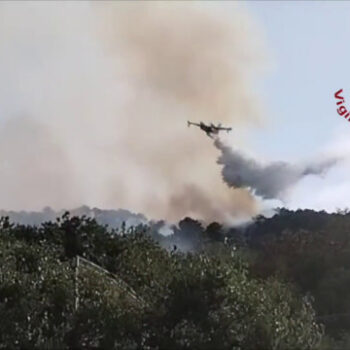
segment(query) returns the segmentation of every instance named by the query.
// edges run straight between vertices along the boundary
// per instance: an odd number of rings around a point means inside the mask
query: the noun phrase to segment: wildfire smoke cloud
[[[178,219],[186,215],[193,215],[206,220],[232,219],[236,216],[253,214],[258,210],[254,198],[247,190],[228,189],[222,181],[215,161],[216,151],[204,135],[187,131],[186,122],[190,119],[250,126],[263,118],[259,102],[251,88],[254,78],[264,66],[264,50],[261,44],[263,40],[249,15],[235,4],[150,2],[80,3],[5,3],[0,3],[0,72],[3,78],[1,84],[1,123],[0,138],[2,145],[0,156],[0,207],[7,209],[39,209],[48,205],[58,209],[74,207],[83,204],[102,207],[126,208],[143,213],[152,218]]]

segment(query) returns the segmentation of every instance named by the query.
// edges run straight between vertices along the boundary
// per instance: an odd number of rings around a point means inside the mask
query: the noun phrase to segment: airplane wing
[[[220,130],[230,131],[233,129],[230,127],[225,127],[217,126],[219,127],[215,127],[215,129]]]
[[[189,121],[187,122],[189,127],[191,125],[199,126],[200,128],[200,124],[196,123],[194,123]]]

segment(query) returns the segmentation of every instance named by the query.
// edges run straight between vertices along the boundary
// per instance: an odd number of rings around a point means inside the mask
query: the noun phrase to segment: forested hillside
[[[188,217],[173,228],[174,234],[165,237],[160,235],[155,228],[141,225],[127,229],[111,230],[90,218],[69,216],[68,212],[54,222],[47,222],[38,227],[13,224],[4,216],[0,223],[0,315],[0,348],[83,348],[96,347],[126,349],[343,349],[349,348],[350,310],[348,306],[350,298],[350,216],[347,212],[332,214],[307,210],[294,212],[282,209],[272,218],[257,217],[251,225],[238,228],[227,228],[215,222],[206,226]],[[90,263],[76,267],[77,256]]]

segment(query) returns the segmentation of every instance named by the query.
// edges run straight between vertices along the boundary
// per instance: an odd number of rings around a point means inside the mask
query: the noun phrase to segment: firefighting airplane
[[[195,123],[188,121],[188,127],[191,125],[193,125],[197,126],[201,129],[206,132],[206,134],[210,137],[212,137],[213,134],[218,134],[220,130],[221,131],[224,130],[228,132],[232,130],[232,128],[226,127],[221,127],[221,123],[216,126],[212,123],[210,125],[206,125],[206,124],[202,122],[198,123]]]

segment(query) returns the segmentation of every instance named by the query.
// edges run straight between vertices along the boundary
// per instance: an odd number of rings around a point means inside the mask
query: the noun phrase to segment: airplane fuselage
[[[211,133],[217,134],[219,130],[214,128],[211,126],[205,125],[205,124],[201,122],[200,124],[200,128],[208,134]]]
[[[220,131],[224,130],[228,132],[232,130],[233,129],[229,128],[221,127],[221,125],[215,126],[214,124],[206,125],[205,123],[201,122],[199,124],[188,121],[188,126],[192,125],[197,126],[202,130],[210,137],[214,134],[217,135],[219,132]]]

